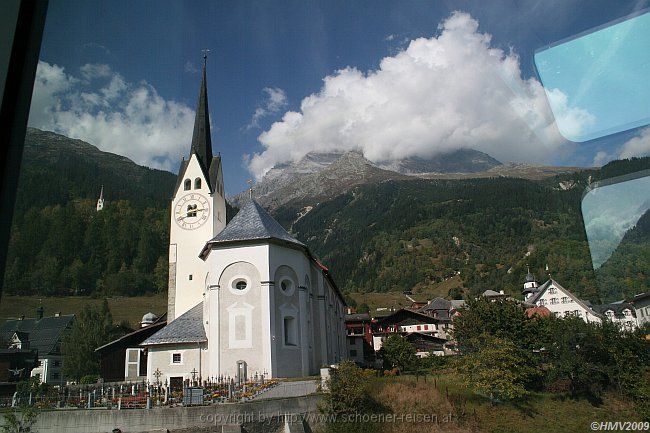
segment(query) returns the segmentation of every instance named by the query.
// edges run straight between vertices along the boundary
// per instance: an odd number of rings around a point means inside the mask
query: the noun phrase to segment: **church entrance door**
[[[247,363],[244,361],[239,360],[241,361],[237,361],[237,377],[236,379],[238,383],[245,383],[247,380]]]
[[[184,377],[181,376],[177,377],[170,377],[170,389],[173,391],[181,391],[183,388],[183,378]]]

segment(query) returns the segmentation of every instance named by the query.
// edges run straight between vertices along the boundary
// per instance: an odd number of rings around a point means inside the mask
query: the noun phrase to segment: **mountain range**
[[[330,199],[357,186],[391,180],[404,180],[421,178],[438,179],[455,179],[505,177],[514,177],[528,179],[541,179],[559,174],[570,173],[583,170],[577,167],[555,167],[538,165],[509,163],[503,164],[485,153],[471,149],[460,149],[447,153],[439,154],[430,158],[412,157],[391,161],[372,162],[365,158],[361,152],[355,151],[347,152],[309,153],[297,161],[277,165],[267,172],[264,176],[253,188],[253,195],[262,204],[273,209],[294,201],[312,205],[318,201]],[[237,205],[248,198],[248,193],[245,191],[230,198],[231,202]]]
[[[177,178],[173,173],[141,166],[126,157],[103,151],[92,145],[81,140],[73,139],[51,132],[28,127],[26,135],[17,193],[17,211],[24,211],[26,207],[64,204],[71,200],[82,199],[97,199],[103,185],[106,198],[112,200],[132,200],[144,205],[166,206],[171,194]]]
[[[580,209],[582,191],[592,181],[650,168],[650,158],[615,161],[599,169],[503,164],[478,151],[461,150],[455,162],[452,155],[424,160],[412,158],[390,163],[373,163],[357,152],[308,154],[298,162],[277,165],[253,189],[260,202],[272,212],[276,219],[302,241],[333,270],[334,277],[345,292],[397,292],[438,287],[452,277],[461,282],[443,296],[469,296],[491,287],[518,295],[527,264],[542,279],[547,263],[555,279],[581,296],[596,302],[634,294],[648,281],[647,271],[637,265],[630,254],[613,254],[622,261],[613,267],[624,271],[608,275],[607,284],[616,290],[601,290],[593,272]],[[86,142],[30,128],[27,134],[4,282],[4,292],[26,294],[116,296],[166,290],[169,204],[176,176],[172,173],[139,166],[129,159],[102,151]],[[102,212],[95,212],[95,204],[102,184],[107,204]],[[635,248],[647,248],[648,241],[632,243]],[[233,198],[234,203],[244,201],[246,193]]]

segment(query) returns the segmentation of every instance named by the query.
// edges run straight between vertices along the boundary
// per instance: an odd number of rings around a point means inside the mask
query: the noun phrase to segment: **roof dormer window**
[[[191,189],[191,181],[190,179],[186,179],[184,182],[184,190],[186,191]]]
[[[201,180],[200,178],[196,178],[194,182],[194,189],[201,189]]]

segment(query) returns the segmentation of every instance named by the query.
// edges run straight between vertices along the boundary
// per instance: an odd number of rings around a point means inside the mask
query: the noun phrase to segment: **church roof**
[[[206,244],[201,254],[203,256],[207,251],[211,245],[258,240],[274,240],[296,245],[301,247],[306,248],[304,244],[293,237],[252,198],[242,207],[236,215],[221,232]]]
[[[186,170],[189,163],[189,160],[187,160],[183,159],[180,164],[180,166],[178,172],[177,181],[174,190],[174,192],[179,190],[180,187],[184,180],[184,175]]]
[[[191,153],[195,153],[205,169],[209,169],[212,161],[212,150],[209,114],[207,93],[206,72],[206,56],[204,56],[204,61],[202,73],[202,79],[200,87],[199,95],[191,146]]]
[[[534,282],[536,281],[534,275],[529,271],[528,270],[525,280],[526,283],[532,282]]]
[[[213,156],[210,128],[207,89],[205,55],[204,62],[195,119],[191,144],[190,158],[181,162],[178,172],[177,181],[174,191],[178,191],[179,188],[184,179],[184,175],[190,160],[192,153],[196,155],[201,169],[207,181],[212,192],[214,192],[220,177],[222,177],[221,168],[221,159],[220,155]]]
[[[207,340],[203,323],[203,302],[201,302],[171,322],[141,343],[142,346],[153,345],[183,343],[191,343],[206,342]]]

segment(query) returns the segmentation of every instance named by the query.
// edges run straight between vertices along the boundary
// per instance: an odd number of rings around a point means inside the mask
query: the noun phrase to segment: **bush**
[[[351,361],[343,361],[335,371],[327,382],[327,388],[329,392],[326,396],[325,401],[325,405],[322,410],[330,414],[351,414],[362,410],[367,407],[370,400],[368,389],[368,382],[363,370]]]
[[[518,347],[509,340],[483,334],[474,344],[477,350],[458,359],[457,369],[458,373],[468,385],[473,386],[476,390],[492,399],[501,400],[511,400],[520,399],[528,396],[530,387],[539,376],[538,372],[528,352]]]
[[[383,407],[373,400],[370,394],[369,389],[371,378],[375,374],[370,370],[363,370],[351,361],[343,361],[334,372],[326,384],[329,391],[326,395],[320,408],[321,412],[334,417],[336,421],[326,424],[326,433],[373,433],[377,431],[377,423],[363,423],[354,418],[359,415],[384,412]]]
[[[410,370],[417,368],[418,360],[414,346],[408,342],[405,338],[398,334],[394,334],[389,336],[383,344],[380,350],[380,354],[384,360],[385,367],[392,368],[397,368],[401,371]]]
[[[79,382],[81,384],[95,384],[99,380],[100,376],[95,374],[91,374],[81,377],[81,378]]]

